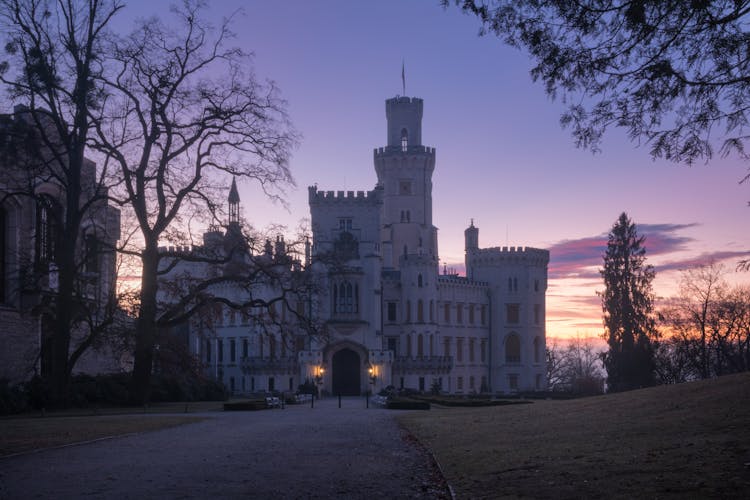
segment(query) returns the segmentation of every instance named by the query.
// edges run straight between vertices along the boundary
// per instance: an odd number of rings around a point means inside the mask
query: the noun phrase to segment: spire
[[[239,224],[239,207],[240,199],[237,187],[235,178],[233,178],[228,198],[229,208],[229,224]]]
[[[231,186],[228,198],[228,202],[231,204],[236,203],[238,204],[240,202],[240,198],[238,192],[236,183],[236,179],[233,177]]]

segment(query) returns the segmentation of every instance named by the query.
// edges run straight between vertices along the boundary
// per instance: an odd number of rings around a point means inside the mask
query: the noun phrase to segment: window
[[[411,341],[411,337],[412,336],[408,335],[406,337],[406,353],[407,357],[412,357],[412,350]]]
[[[397,351],[397,338],[393,337],[389,337],[387,340],[387,348],[388,350],[393,352],[394,356],[398,354]]]
[[[462,391],[463,389],[463,377],[459,376],[458,378],[457,376],[457,390]]]
[[[469,312],[469,324],[473,325],[475,320],[474,307],[473,303],[468,306]]]
[[[419,377],[419,391],[422,392],[425,390],[425,378],[423,377]]]
[[[205,345],[206,362],[210,362],[211,360],[211,340],[207,338]]]
[[[421,273],[420,275],[419,273],[417,283],[418,281],[418,287],[421,288],[423,287],[423,278]]]
[[[456,320],[458,324],[462,324],[463,322],[463,305],[461,304],[457,304],[456,309]]]
[[[518,324],[520,320],[520,304],[506,304],[506,319],[507,323],[512,324]]]
[[[449,356],[451,355],[450,345],[450,341],[451,341],[450,337],[446,337],[443,339],[444,347],[444,356],[448,357]]]
[[[42,264],[56,261],[57,241],[59,231],[56,217],[61,213],[55,202],[46,196],[40,199],[37,204],[36,239],[36,251],[37,263]]]
[[[520,341],[517,335],[511,334],[506,338],[505,345],[505,357],[506,363],[518,363],[521,361],[520,350]]]
[[[539,304],[535,304],[534,307],[534,322],[537,326],[538,325],[540,324],[541,314],[541,305]]]
[[[422,323],[424,322],[424,313],[423,308],[424,310],[423,303],[423,302],[420,298],[417,303],[417,322]]]
[[[402,152],[406,152],[408,148],[408,132],[406,128],[402,128],[401,133],[401,148]]]
[[[539,337],[535,337],[533,344],[534,352],[534,361],[535,363],[539,363],[541,362],[542,354],[542,343],[540,338]]]
[[[456,358],[458,362],[462,362],[463,360],[463,339],[461,338],[457,338],[456,341]]]
[[[400,180],[399,183],[399,194],[404,195],[411,195],[412,193],[412,186],[410,181],[408,180]]]
[[[474,376],[470,376],[469,379],[469,389],[473,391],[475,388],[475,380]]]
[[[431,334],[429,337],[429,354],[431,358],[434,354],[434,336]]]
[[[419,334],[417,338],[417,356],[421,358],[422,357],[424,356],[423,339],[423,335]]]
[[[434,322],[434,302],[435,301],[431,300],[429,306],[429,320],[430,322]]]
[[[510,293],[513,289],[512,284],[512,278],[508,278],[508,290]]]
[[[388,302],[387,305],[387,319],[389,322],[393,322],[397,321],[397,306],[396,302]]]
[[[481,325],[484,326],[486,325],[486,312],[487,308],[486,305],[482,305],[481,308]]]
[[[217,340],[217,354],[218,362],[221,363],[223,362],[223,340],[218,339],[220,340]]]
[[[518,374],[509,374],[508,377],[508,386],[511,391],[514,391],[518,390]]]
[[[232,376],[229,381],[230,381],[230,392],[234,393],[235,391],[235,378]]]
[[[444,319],[445,323],[450,323],[450,303],[445,303],[444,306]]]
[[[236,342],[233,338],[230,341],[230,362],[234,363],[236,360]]]
[[[334,313],[358,313],[358,284],[353,284],[349,281],[344,281],[338,284],[334,284],[333,291]]]
[[[538,373],[535,377],[535,390],[541,390],[542,382],[542,376],[539,374]]]
[[[489,392],[489,388],[487,382],[487,378],[486,376],[482,376],[481,378],[481,382],[480,391],[484,393]]]
[[[269,377],[268,380],[268,391],[271,392],[275,390],[275,378],[273,377]]]
[[[91,273],[95,273],[99,272],[99,255],[100,253],[99,242],[97,238],[94,234],[89,234],[85,236],[84,243],[85,250],[84,259],[84,272]]]
[[[534,291],[537,292],[539,291],[539,281],[540,280],[536,279],[534,281]]]
[[[514,277],[513,280],[513,291],[518,291],[518,282],[517,278]]]
[[[469,362],[473,363],[475,360],[475,339],[470,337],[469,342]]]
[[[482,340],[480,343],[480,361],[483,363],[487,362],[486,361],[486,348],[487,344],[486,340]]]
[[[352,219],[350,218],[340,218],[339,221],[339,229],[344,231],[348,231],[352,230],[353,225],[352,224]]]
[[[405,304],[405,311],[406,321],[407,323],[411,322],[411,306],[410,301],[407,300]]]
[[[242,356],[243,358],[247,358],[248,356],[248,339],[244,338],[242,341]]]
[[[269,356],[272,360],[276,358],[276,341],[275,337],[273,335],[269,336]]]

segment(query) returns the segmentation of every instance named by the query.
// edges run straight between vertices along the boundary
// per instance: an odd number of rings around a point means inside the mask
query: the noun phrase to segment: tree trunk
[[[147,241],[142,257],[142,280],[141,284],[139,316],[136,322],[136,340],[133,371],[131,382],[131,400],[137,404],[148,404],[150,396],[150,388],[153,359],[153,351],[156,340],[157,293],[158,289],[157,277],[158,261],[158,247],[156,241]]]

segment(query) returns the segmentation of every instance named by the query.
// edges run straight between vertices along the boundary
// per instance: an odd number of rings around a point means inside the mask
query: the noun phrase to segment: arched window
[[[520,348],[520,341],[517,335],[511,334],[506,338],[505,345],[505,357],[506,363],[518,363],[521,361]]]
[[[408,148],[408,132],[406,128],[402,128],[401,133],[401,148],[402,152],[406,152]]]
[[[420,275],[419,273],[417,283],[418,281],[418,287],[421,288],[423,287],[423,278],[421,274]]]
[[[36,237],[36,255],[38,265],[56,261],[57,241],[59,234],[59,226],[57,217],[60,215],[60,210],[56,203],[49,197],[43,196],[37,204]]]
[[[541,361],[541,350],[542,352],[541,345],[541,341],[540,337],[535,337],[533,344],[534,352],[534,362],[536,363],[540,363]]]
[[[419,357],[423,357],[424,353],[423,344],[423,335],[419,334],[417,338],[417,356]]]
[[[417,303],[417,322],[422,323],[424,322],[423,300],[419,299]]]

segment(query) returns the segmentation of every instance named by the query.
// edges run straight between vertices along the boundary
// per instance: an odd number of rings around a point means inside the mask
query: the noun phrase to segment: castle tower
[[[465,231],[465,266],[467,278],[474,280],[473,271],[470,265],[470,261],[469,254],[479,249],[478,240],[478,228],[474,226],[472,218],[470,225]]]
[[[416,98],[396,97],[386,100],[387,136],[387,147],[375,149],[374,162],[379,185],[383,190],[383,202],[381,216],[382,231],[381,238],[386,267],[398,267],[401,257],[412,254],[430,257],[437,261],[437,230],[432,223],[432,176],[435,164],[435,149],[422,146],[421,123],[423,112],[423,100]]]

